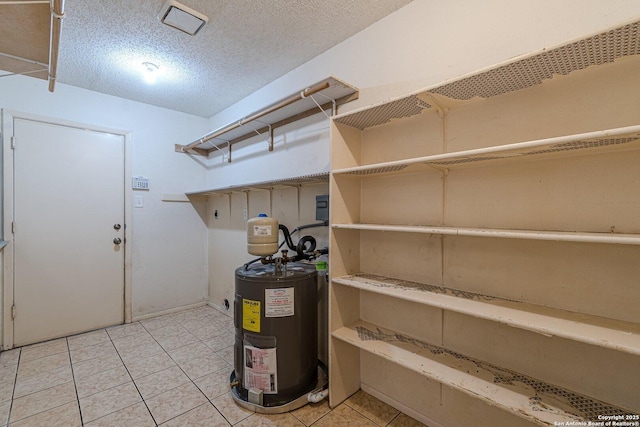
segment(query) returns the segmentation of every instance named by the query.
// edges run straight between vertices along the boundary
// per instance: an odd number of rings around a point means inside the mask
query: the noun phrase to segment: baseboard
[[[133,317],[132,322],[135,322],[152,318],[164,315],[173,314],[177,312],[200,307],[207,305],[207,301],[203,301],[198,303],[177,307],[165,310],[158,312]]]

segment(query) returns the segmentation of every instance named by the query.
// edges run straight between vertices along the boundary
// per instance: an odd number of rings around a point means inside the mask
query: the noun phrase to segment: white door
[[[14,118],[14,281],[14,345],[17,346],[122,323],[124,319],[124,136],[18,118]]]

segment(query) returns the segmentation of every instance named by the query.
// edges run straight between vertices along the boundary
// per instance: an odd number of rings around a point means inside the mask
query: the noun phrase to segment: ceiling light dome
[[[143,62],[142,65],[142,69],[144,78],[147,83],[151,84],[155,83],[157,77],[157,73],[159,69],[158,65],[155,64],[150,62]]]

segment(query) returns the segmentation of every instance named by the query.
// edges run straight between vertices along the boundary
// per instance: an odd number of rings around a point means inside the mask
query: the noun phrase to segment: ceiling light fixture
[[[195,35],[208,21],[208,17],[174,0],[169,0],[165,2],[158,15],[158,19],[163,23],[191,35]]]
[[[143,72],[144,78],[147,83],[151,84],[155,83],[157,76],[157,72],[159,68],[156,64],[149,62],[143,62],[142,64],[143,68]]]

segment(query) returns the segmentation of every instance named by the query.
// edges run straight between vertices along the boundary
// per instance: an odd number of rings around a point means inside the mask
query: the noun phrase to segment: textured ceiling
[[[160,23],[156,16],[166,0],[66,0],[58,69],[58,82],[205,117],[213,115],[405,5],[412,0],[181,0],[183,4],[209,17],[209,21],[197,35],[191,36]],[[147,61],[159,65],[157,81],[152,85],[145,84],[141,75],[141,63]]]

